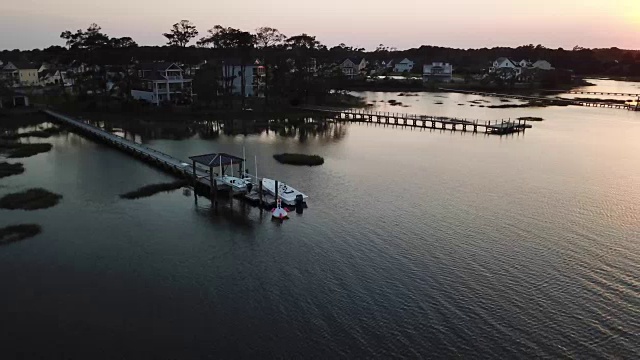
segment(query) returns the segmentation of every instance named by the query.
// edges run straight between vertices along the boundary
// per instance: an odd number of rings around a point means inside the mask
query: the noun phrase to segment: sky
[[[192,20],[202,35],[210,28],[218,24],[250,31],[262,26],[272,26],[289,36],[305,33],[316,36],[319,41],[330,47],[340,43],[372,50],[379,44],[400,49],[431,45],[459,48],[474,48],[539,44],[552,48],[562,47],[569,50],[576,45],[593,48],[615,47],[640,50],[640,0],[536,0],[530,1],[494,0],[406,0],[397,2],[377,0],[245,0],[241,1],[207,0],[31,0],[27,1],[8,1],[0,7],[0,49],[30,49],[65,44],[58,36],[65,30],[85,29],[93,22],[99,24],[105,33],[112,37],[131,36],[139,45],[161,45],[165,43],[162,33],[168,31],[172,24],[184,19]]]

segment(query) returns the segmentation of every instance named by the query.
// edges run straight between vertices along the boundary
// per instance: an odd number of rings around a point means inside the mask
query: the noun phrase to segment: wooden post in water
[[[194,160],[192,161],[193,165],[192,167],[193,169],[194,191],[195,193],[195,187],[197,183],[196,165],[196,163]]]
[[[212,197],[213,199],[214,191],[214,184],[213,173],[213,169],[210,165],[209,171],[210,185],[210,194]]]
[[[275,180],[275,196],[276,202],[277,204],[278,196],[279,184],[277,180]]]
[[[212,186],[213,202],[215,207],[217,207],[218,203],[217,198],[218,194],[217,187],[217,180],[213,179],[212,182]],[[212,175],[211,178],[213,178]]]
[[[259,186],[259,198],[260,206],[262,207],[264,206],[263,197],[263,184],[261,180],[257,178],[257,180],[259,183],[258,188]]]

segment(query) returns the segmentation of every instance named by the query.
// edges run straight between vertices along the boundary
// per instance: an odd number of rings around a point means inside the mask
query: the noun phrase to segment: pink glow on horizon
[[[11,2],[4,6],[0,18],[0,33],[13,35],[0,37],[0,49],[45,47],[51,45],[64,45],[58,37],[61,31],[88,27],[90,23],[97,22],[109,36],[130,36],[141,45],[160,45],[164,43],[162,35],[172,24],[182,19],[188,19],[195,23],[202,34],[216,23],[252,31],[259,26],[273,26],[290,36],[305,32],[316,36],[321,42],[329,46],[343,42],[351,46],[373,49],[380,43],[402,49],[424,45],[432,45],[465,48],[542,44],[551,48],[563,47],[569,49],[576,45],[587,47],[601,47],[640,48],[640,39],[636,36],[640,27],[640,0],[540,0],[533,2],[509,2],[494,0],[409,1],[394,3],[372,0],[327,0],[319,2],[280,0],[249,0],[234,2],[202,0],[184,0],[179,2],[164,0],[113,0],[109,2],[32,0],[28,2]]]

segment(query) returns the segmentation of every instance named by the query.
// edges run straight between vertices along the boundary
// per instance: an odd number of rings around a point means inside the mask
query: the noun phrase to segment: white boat
[[[222,176],[219,176],[215,178],[218,182],[222,183],[231,187],[234,192],[245,192],[249,189],[247,187],[250,182],[250,180],[237,177],[226,175]]]
[[[278,182],[278,196],[282,201],[284,203],[291,206],[296,206],[296,199],[300,194],[304,203],[308,197],[308,196],[293,188],[281,182]],[[267,191],[270,194],[275,196],[275,185],[276,181],[272,179],[264,178],[263,177],[262,182],[263,190]]]
[[[221,175],[223,176],[218,176],[214,179],[219,182],[224,184],[230,186],[233,192],[248,192],[248,186],[250,183],[250,179],[241,178],[233,176],[227,175]],[[220,173],[223,173],[222,162],[222,158],[220,158]],[[231,171],[233,171],[233,161],[231,161]]]

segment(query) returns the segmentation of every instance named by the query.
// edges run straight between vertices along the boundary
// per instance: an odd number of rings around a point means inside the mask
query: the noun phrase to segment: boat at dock
[[[238,193],[247,192],[250,183],[249,179],[247,179],[226,175],[222,175],[224,176],[219,176],[214,179],[219,182],[228,186],[235,192]]]
[[[305,203],[308,196],[286,184],[278,181],[278,188],[277,195],[286,205],[295,206],[298,198]],[[262,180],[263,191],[264,190],[270,194],[276,196],[276,180],[264,178]]]

